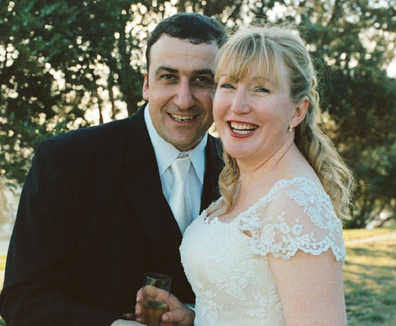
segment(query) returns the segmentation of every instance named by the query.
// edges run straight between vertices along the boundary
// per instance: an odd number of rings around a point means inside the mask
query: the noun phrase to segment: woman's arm
[[[316,256],[299,250],[290,260],[285,260],[281,258],[276,258],[272,254],[268,254],[271,269],[273,273],[280,296],[287,326],[307,326],[311,325],[320,326],[342,326],[347,325],[345,303],[343,289],[342,266],[342,261],[337,261],[331,249]]]

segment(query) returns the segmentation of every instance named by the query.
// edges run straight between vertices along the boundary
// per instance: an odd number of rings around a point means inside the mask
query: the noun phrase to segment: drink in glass
[[[145,325],[150,326],[160,326],[162,314],[167,311],[170,289],[171,282],[171,278],[169,275],[157,273],[146,273],[144,276],[144,282],[142,292],[142,320]]]

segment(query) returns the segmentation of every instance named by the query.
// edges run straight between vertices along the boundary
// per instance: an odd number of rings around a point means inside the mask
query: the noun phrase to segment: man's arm
[[[83,304],[74,296],[75,291],[74,282],[79,249],[77,245],[77,227],[76,216],[77,208],[75,204],[70,177],[60,154],[51,142],[46,141],[40,144],[37,149],[33,164],[24,186],[8,254],[7,261],[4,287],[0,298],[1,314],[7,324],[18,325],[49,325],[66,326],[99,325],[108,326],[121,316],[98,310]]]

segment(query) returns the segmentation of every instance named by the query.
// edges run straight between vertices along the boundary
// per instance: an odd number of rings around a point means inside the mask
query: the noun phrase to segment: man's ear
[[[297,127],[304,119],[307,113],[308,108],[309,104],[309,100],[308,97],[304,97],[298,104],[294,111],[294,113],[292,117],[292,124],[293,128]]]
[[[143,97],[143,99],[148,101],[149,99],[149,94],[148,77],[148,73],[145,73],[144,76],[144,81],[142,89]]]

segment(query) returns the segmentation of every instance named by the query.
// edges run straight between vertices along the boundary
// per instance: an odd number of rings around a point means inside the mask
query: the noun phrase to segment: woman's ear
[[[309,100],[307,96],[305,96],[298,104],[294,111],[294,113],[292,117],[292,124],[293,128],[297,127],[304,119],[307,113],[308,108],[309,104]]]

